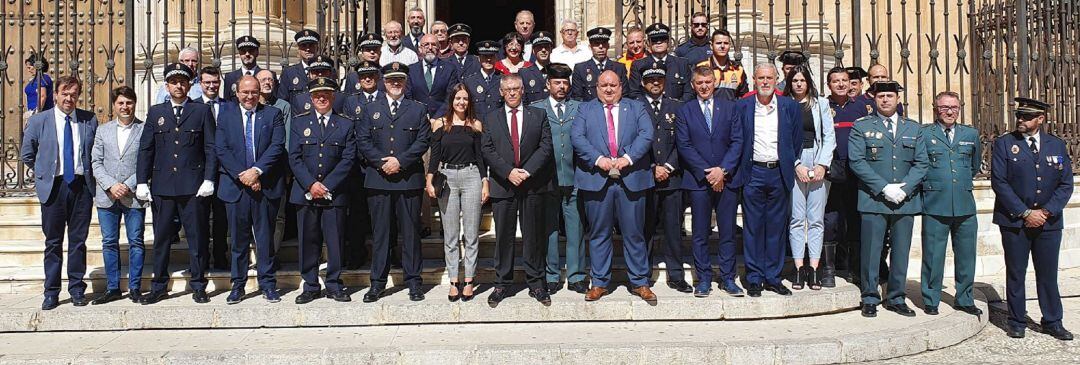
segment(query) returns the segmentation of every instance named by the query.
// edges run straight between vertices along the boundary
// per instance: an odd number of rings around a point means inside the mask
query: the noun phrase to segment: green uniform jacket
[[[875,113],[856,121],[849,136],[849,166],[859,180],[858,210],[862,212],[884,214],[919,214],[923,211],[919,193],[919,186],[926,174],[927,164],[927,154],[925,146],[922,142],[921,124],[913,120],[900,117],[895,138],[886,127],[881,116]],[[894,183],[907,183],[901,188],[906,194],[905,200],[898,205],[888,201],[882,193],[885,186]]]
[[[952,131],[954,137],[952,142],[947,138],[941,125],[936,122],[923,127],[922,145],[926,150],[928,158],[928,167],[922,188],[923,214],[950,217],[973,215],[977,212],[972,191],[974,175],[978,174],[981,160],[981,145],[977,129],[964,125],[954,124]]]

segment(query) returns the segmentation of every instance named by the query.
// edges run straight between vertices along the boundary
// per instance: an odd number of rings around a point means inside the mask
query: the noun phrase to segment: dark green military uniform
[[[922,141],[928,157],[927,173],[922,185],[923,210],[921,288],[924,304],[929,307],[937,307],[940,301],[947,242],[951,236],[953,246],[956,287],[955,306],[973,306],[972,286],[974,277],[977,233],[978,229],[975,201],[972,192],[974,176],[978,173],[981,153],[978,131],[974,128],[957,124],[947,127],[939,123],[924,126]]]

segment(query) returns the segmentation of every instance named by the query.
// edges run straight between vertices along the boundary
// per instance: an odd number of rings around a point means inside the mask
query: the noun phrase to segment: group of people
[[[297,231],[302,291],[295,301],[301,305],[322,297],[350,302],[340,275],[350,256],[366,250],[356,225],[369,225],[371,284],[362,301],[375,302],[384,295],[391,264],[400,264],[410,300],[423,301],[420,242],[424,199],[436,199],[441,218],[450,302],[474,298],[481,206],[490,203],[495,232],[495,281],[487,301],[494,306],[512,294],[518,230],[528,295],[546,306],[563,286],[593,302],[612,292],[612,260],[621,245],[631,293],[651,303],[657,300],[650,283],[653,254],[665,267],[668,287],[705,298],[716,288],[731,296],[791,295],[793,289],[833,287],[840,271],[862,288],[861,314],[874,317],[878,306],[911,317],[904,293],[914,218],[923,216],[922,292],[925,314],[938,315],[947,240],[953,241],[957,310],[980,316],[972,295],[977,229],[972,182],[982,166],[979,132],[960,122],[960,95],[945,90],[934,97],[934,122],[924,124],[904,116],[900,96],[903,90],[883,66],[834,68],[827,73],[829,95],[819,95],[804,52],[783,51],[780,67],[765,61],[748,72],[729,56],[733,38],[722,28],[710,34],[707,14],[693,14],[691,39],[673,48],[669,27],[659,23],[627,32],[628,52],[619,60],[608,59],[612,30],[597,27],[586,32],[588,47],[578,45],[577,24],[564,21],[558,48],[550,31],[533,32],[532,14],[518,13],[514,31],[499,41],[471,42],[469,25],[437,23],[423,35],[424,13],[415,8],[408,12],[409,34],[397,22],[386,23],[383,33],[357,36],[361,63],[339,78],[341,68],[319,50],[321,35],[308,29],[295,33],[299,62],[277,74],[258,66],[259,41],[248,35],[235,40],[241,67],[224,75],[215,67],[196,69],[198,52],[180,51],[180,62],[164,67],[165,98],[149,108],[144,122],[134,116],[136,93],[126,85],[111,92],[115,120],[99,126],[93,113],[75,108],[82,86],[77,78],[62,75],[56,82],[56,108],[31,117],[23,139],[22,159],[34,168],[46,242],[44,310],[57,307],[64,232],[68,232],[68,290],[75,306],[85,305],[85,241],[93,204],[99,208],[108,287],[93,303],[105,303],[121,298],[118,234],[121,218],[126,222],[130,256],[129,299],[150,305],[166,297],[170,248],[183,226],[190,259],[187,273],[195,302],[206,303],[209,215],[227,223],[232,283],[228,304],[243,300],[253,245],[261,295],[276,303],[275,219],[282,213]],[[993,144],[991,180],[996,196],[994,223],[1000,226],[1007,264],[1010,335],[1023,337],[1025,273],[1029,252],[1034,259],[1044,328],[1057,338],[1072,339],[1062,325],[1056,275],[1064,206],[1072,192],[1071,161],[1061,140],[1039,129],[1051,105],[1018,97],[1016,131],[999,137]],[[154,215],[154,270],[149,293],[141,293],[142,227],[148,205]],[[742,206],[743,291],[736,277],[737,208]],[[691,263],[683,262],[683,214],[690,209]],[[796,271],[782,276],[789,249]],[[320,283],[319,268],[325,246],[326,271]],[[224,206],[224,219],[211,207],[217,201]],[[683,270],[687,263],[693,267],[694,285]]]

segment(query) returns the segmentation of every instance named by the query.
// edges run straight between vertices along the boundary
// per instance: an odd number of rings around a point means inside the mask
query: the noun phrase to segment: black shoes
[[[472,300],[475,296],[475,286],[473,286],[472,282],[464,282],[460,290],[461,296],[461,301],[463,302],[467,302]],[[472,294],[467,294],[469,295],[464,294],[464,288],[469,286],[470,290],[471,288]]]
[[[507,297],[509,293],[505,288],[498,287],[493,289],[487,300],[488,304],[493,306],[498,304]]]
[[[451,286],[456,289],[455,290],[456,294],[448,294],[448,301],[450,302],[454,302],[458,301],[461,297],[461,293],[462,289],[460,283],[450,282]]]
[[[51,310],[56,308],[59,304],[59,300],[57,296],[45,296],[41,306],[41,310]]]
[[[1059,340],[1065,341],[1069,341],[1073,340],[1073,334],[1064,328],[1062,325],[1058,324],[1058,325],[1051,327],[1044,327],[1044,332]]]
[[[370,288],[366,294],[363,297],[362,301],[365,303],[372,303],[377,301],[382,295],[384,289],[378,288]]]
[[[588,284],[583,280],[567,284],[567,289],[574,292],[578,293],[583,294],[587,293],[589,289]]]
[[[142,293],[137,289],[132,289],[134,290],[130,290],[128,296],[130,301],[134,303],[140,303],[142,298]]]
[[[807,271],[810,267],[808,265],[804,265],[804,266],[796,268],[795,275],[791,281],[791,289],[798,290],[802,290],[806,284],[807,276]]]
[[[861,306],[861,315],[864,317],[871,318],[876,317],[877,313],[876,305],[869,304],[863,303]]]
[[[295,304],[306,304],[311,302],[316,299],[322,298],[322,291],[318,290],[314,291],[305,291],[300,294],[295,300]]]
[[[547,306],[551,306],[551,299],[549,294],[546,288],[536,288],[529,290],[529,296],[535,299],[543,305]]]
[[[195,290],[192,297],[194,302],[200,304],[210,303],[210,299],[208,295],[205,290]]]
[[[164,299],[167,295],[166,290],[152,290],[141,297],[140,304],[147,305],[154,304]]]
[[[749,284],[747,288],[747,294],[751,297],[760,297],[763,290],[763,288],[762,284]]]
[[[928,305],[923,308],[924,313],[928,315],[938,315],[939,311],[937,306],[930,306]]]
[[[667,284],[668,287],[682,293],[694,293],[694,288],[684,280],[679,280],[677,281],[668,281]]]
[[[904,302],[900,304],[885,304],[884,307],[886,310],[894,312],[903,316],[909,317],[913,317],[917,314],[913,310],[908,307]]]
[[[1008,337],[1013,338],[1017,338],[1017,339],[1025,337],[1025,333],[1026,327],[1015,327],[1010,324],[1006,324],[1006,330]]]
[[[112,290],[108,290],[100,296],[92,301],[91,304],[95,305],[99,305],[108,303],[122,298],[122,292],[118,289],[114,289]]]
[[[559,291],[562,287],[561,282],[547,282],[545,286],[547,291],[549,294],[553,294]]]
[[[277,303],[281,301],[280,293],[278,294],[276,289],[270,288],[266,288],[262,290],[262,295],[265,300],[270,303]]]
[[[978,316],[982,314],[982,310],[973,305],[971,306],[956,306],[954,307],[956,310],[964,312],[968,314]]]
[[[75,295],[71,297],[71,302],[74,306],[79,307],[85,306],[89,304],[90,301],[87,299],[85,295]]]
[[[409,291],[409,300],[412,301],[417,302],[422,301],[426,298],[425,297],[424,293],[418,288],[411,288]]]
[[[764,290],[771,291],[780,295],[787,296],[792,295],[791,291],[781,283],[775,284],[764,284]]]
[[[231,291],[230,295],[226,298],[226,303],[230,305],[240,303],[243,299],[246,293],[243,288],[236,288]]]
[[[337,291],[327,291],[326,297],[338,302],[351,302],[351,296],[343,291],[339,290]]]

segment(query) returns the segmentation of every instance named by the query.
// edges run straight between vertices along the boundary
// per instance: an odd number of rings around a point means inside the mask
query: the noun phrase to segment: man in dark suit
[[[586,293],[585,301],[594,301],[609,293],[613,248],[613,232],[616,221],[621,229],[624,256],[631,285],[631,293],[652,304],[657,298],[650,288],[650,269],[648,248],[643,236],[647,191],[655,186],[650,158],[654,127],[644,104],[637,101],[622,98],[623,87],[615,71],[604,71],[598,79],[597,89],[598,99],[583,103],[573,124],[571,137],[576,157],[575,185],[581,192],[587,218],[591,265],[592,288]]]
[[[578,63],[574,66],[574,70],[571,81],[571,98],[580,101],[589,101],[596,98],[596,87],[599,76],[602,72],[610,70],[615,72],[624,88],[623,93],[627,93],[627,71],[623,64],[609,59],[608,54],[612,32],[608,28],[597,27],[588,31],[587,35],[593,56],[590,60]]]
[[[209,106],[189,100],[186,93],[194,72],[184,64],[170,64],[165,67],[164,74],[171,100],[150,107],[140,141],[139,159],[136,174],[136,198],[151,201],[154,235],[154,270],[151,291],[142,297],[142,304],[153,304],[165,298],[170,275],[169,266],[170,251],[180,227],[174,217],[178,216],[185,233],[189,254],[189,282],[195,303],[208,303],[205,272],[208,265],[208,220],[209,200],[214,192],[214,182],[217,178],[217,160],[214,147],[216,123]]]
[[[313,110],[296,116],[292,126],[293,131],[288,150],[288,162],[295,179],[288,201],[300,207],[297,216],[299,236],[300,270],[304,282],[303,291],[294,301],[298,304],[305,304],[323,296],[318,278],[322,246],[325,241],[327,265],[325,281],[326,289],[325,296],[340,302],[352,301],[345,291],[340,277],[342,256],[341,251],[346,228],[346,206],[350,189],[344,184],[352,167],[356,153],[356,138],[352,121],[333,112],[332,106],[339,86],[333,79],[318,77],[308,83],[308,92],[312,94]]]
[[[254,76],[262,69],[258,65],[257,59],[259,54],[260,47],[260,43],[254,36],[246,35],[236,39],[235,44],[235,49],[241,62],[241,67],[226,74],[224,78],[223,90],[222,94],[224,99],[231,101],[236,101],[237,85],[238,80],[243,76]]]
[[[419,49],[420,61],[409,67],[408,84],[406,91],[406,98],[426,105],[426,111],[429,116],[434,115],[440,116],[445,114],[448,107],[446,103],[447,97],[454,85],[460,81],[457,67],[452,63],[438,58],[439,47],[436,35],[430,34],[422,37]]]
[[[682,104],[674,99],[663,97],[666,73],[663,65],[655,64],[643,72],[643,79],[645,94],[636,100],[646,105],[654,127],[654,136],[651,157],[653,177],[656,185],[647,198],[644,233],[645,241],[651,243],[658,224],[663,226],[665,246],[661,249],[667,272],[667,285],[671,288],[688,294],[694,290],[685,280],[682,259],[682,223],[685,211],[682,197],[681,180],[683,171],[680,167],[678,151],[676,149],[676,113]]]
[[[226,215],[225,203],[215,196],[209,199],[209,258],[211,267],[217,270],[229,270],[231,259],[229,254],[228,231],[228,219],[223,219]],[[203,91],[203,95],[193,101],[209,105],[216,122],[220,107],[227,101],[218,94],[221,87],[221,74],[219,68],[212,66],[206,66],[198,70],[199,83]]]
[[[802,148],[802,113],[799,105],[791,98],[775,95],[775,86],[779,77],[778,70],[770,63],[761,63],[754,70],[755,97],[741,99],[736,106],[736,117],[740,119],[743,133],[741,160],[731,183],[731,188],[742,188],[744,227],[744,254],[746,269],[747,293],[754,298],[760,296],[763,289],[782,295],[791,295],[791,291],[782,284],[780,274],[784,263],[791,205],[791,193],[795,179],[794,169],[798,162],[796,157]]]
[[[21,160],[28,166],[32,167],[36,177],[35,188],[41,207],[42,231],[45,237],[44,262],[45,277],[42,310],[51,310],[59,305],[59,292],[62,280],[61,269],[63,262],[63,243],[66,232],[68,238],[67,271],[68,291],[75,306],[84,306],[90,301],[85,297],[86,243],[96,188],[91,162],[91,152],[98,123],[93,112],[76,108],[83,86],[77,77],[63,76],[56,80],[55,107],[32,116],[25,127],[20,154]],[[189,87],[190,83],[185,79],[184,84]]]
[[[311,60],[319,53],[320,37],[319,33],[309,29],[305,29],[298,32],[294,35],[297,51],[297,56],[301,61],[291,65],[283,69],[280,77],[278,81],[278,88],[277,93],[278,98],[291,102],[295,94],[301,93],[306,91],[306,86],[309,81],[308,70]]]
[[[425,35],[424,30],[425,20],[425,14],[423,10],[418,7],[414,7],[408,11],[408,15],[406,21],[409,27],[409,30],[403,38],[402,43],[404,46],[418,53],[419,53],[419,46],[421,43],[421,38]]]
[[[1034,99],[1016,98],[1017,107],[1015,113],[1017,124],[1015,131],[998,137],[993,143],[991,173],[991,185],[995,195],[993,221],[1000,229],[1006,264],[1006,296],[1009,312],[1006,330],[1009,337],[1024,338],[1027,318],[1025,291],[1025,280],[1029,257],[1034,266],[1039,305],[1042,316],[1040,323],[1043,331],[1060,340],[1073,340],[1073,335],[1062,326],[1063,311],[1057,280],[1061,240],[1064,223],[1063,210],[1073,193],[1073,173],[1071,167],[1071,158],[1064,142],[1057,137],[1045,132],[1041,128],[1052,105]]]
[[[280,302],[280,297],[276,290],[274,240],[277,212],[284,189],[283,177],[287,166],[284,145],[284,115],[279,109],[259,104],[259,82],[254,76],[241,76],[237,83],[237,103],[226,103],[219,114],[215,145],[220,168],[217,197],[225,203],[231,236],[232,291],[226,300],[228,304],[238,303],[243,299],[247,282],[251,241],[255,243],[257,269],[259,286],[265,299],[271,302]]]
[[[743,296],[743,290],[736,284],[736,251],[735,234],[738,191],[727,186],[740,166],[743,142],[742,124],[735,111],[736,104],[717,91],[715,73],[707,66],[697,66],[691,78],[697,97],[683,105],[676,113],[676,143],[684,172],[681,187],[686,192],[692,215],[691,230],[694,265],[698,282],[694,292],[696,297],[707,297],[711,291],[713,273],[708,241],[712,231],[712,221],[715,214],[719,239],[718,246],[720,289],[732,296]]]
[[[550,296],[545,282],[546,268],[547,236],[551,228],[545,218],[544,203],[552,190],[555,177],[555,168],[552,158],[551,130],[543,110],[523,105],[523,86],[520,76],[511,74],[502,76],[500,83],[500,92],[505,102],[504,106],[489,113],[483,119],[485,127],[482,136],[482,151],[484,159],[490,170],[490,194],[496,234],[495,287],[488,299],[489,305],[496,305],[508,296],[513,279],[515,233],[519,223],[522,233],[522,249],[529,295],[544,305],[550,305]]]
[[[468,76],[480,71],[481,65],[477,56],[468,53],[471,42],[471,27],[465,24],[459,23],[449,26],[449,37],[450,45],[453,51],[448,60],[455,63],[459,70],[458,75],[463,79]]]
[[[670,27],[661,23],[655,23],[644,29],[649,43],[650,55],[635,61],[630,66],[628,96],[635,99],[644,93],[641,84],[643,71],[654,63],[659,63],[665,65],[667,75],[664,96],[673,98],[682,101],[688,101],[695,95],[691,87],[689,78],[690,72],[690,63],[685,59],[672,54],[671,50]]]
[[[421,268],[420,214],[421,196],[425,183],[422,157],[427,150],[431,129],[427,112],[421,103],[403,98],[409,67],[397,61],[382,67],[386,96],[366,104],[358,121],[358,147],[364,162],[364,185],[367,190],[367,202],[372,222],[373,241],[371,275],[371,287],[363,298],[364,302],[376,302],[384,293],[390,266],[391,224],[395,222],[402,242],[402,265],[410,300],[415,301],[423,300]]]
[[[480,67],[477,72],[464,76],[462,81],[469,91],[475,113],[479,116],[485,116],[490,112],[499,108],[502,103],[502,97],[499,91],[501,73],[493,67],[497,61],[497,54],[500,48],[497,41],[479,41],[477,45],[477,51]]]

